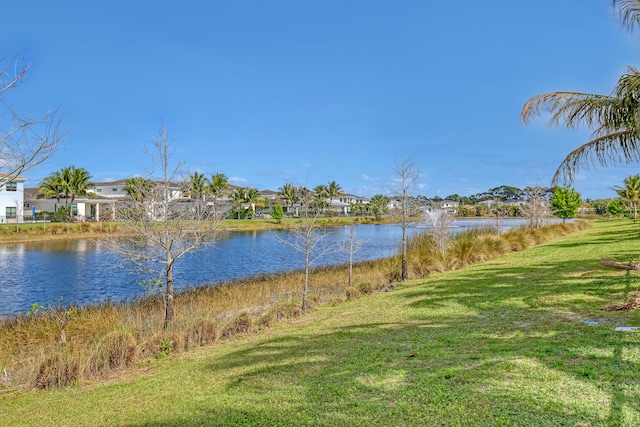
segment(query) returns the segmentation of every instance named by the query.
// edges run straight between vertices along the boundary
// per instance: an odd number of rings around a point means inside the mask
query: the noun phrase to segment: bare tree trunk
[[[309,254],[307,251],[306,255],[305,264],[305,278],[303,290],[302,301],[302,309],[303,313],[306,313],[308,308],[307,303],[307,298],[309,287],[309,275],[310,265],[309,258]]]
[[[165,304],[165,313],[164,328],[166,329],[170,327],[173,323],[175,318],[174,301],[173,276],[173,263],[168,263],[166,274]],[[171,256],[168,253],[167,256]]]
[[[403,223],[402,231],[401,252],[401,279],[404,281],[408,279],[407,253],[407,242],[406,231],[406,227]]]

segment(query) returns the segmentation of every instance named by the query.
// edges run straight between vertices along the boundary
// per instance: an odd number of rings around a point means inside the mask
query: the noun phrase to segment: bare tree
[[[394,170],[397,185],[392,191],[393,198],[398,202],[398,206],[393,210],[392,215],[402,228],[401,249],[401,277],[403,281],[408,279],[407,252],[407,228],[413,223],[421,220],[420,209],[420,205],[416,201],[413,195],[414,190],[420,175],[418,170],[412,161],[408,159],[404,159],[396,163]]]
[[[526,203],[522,207],[522,214],[528,221],[528,226],[531,228],[540,228],[544,226],[546,221],[551,214],[550,205],[548,199],[549,190],[537,185],[533,187],[528,187],[524,189],[526,199]]]
[[[348,225],[348,238],[341,242],[338,242],[338,249],[347,253],[349,257],[349,266],[348,285],[351,287],[353,283],[353,257],[356,252],[361,248],[364,242],[356,239],[356,235],[355,230],[353,225]]]
[[[9,59],[0,58],[0,108],[5,110],[0,113],[0,185],[10,182],[19,175],[41,163],[52,155],[58,147],[66,131],[61,130],[61,118],[57,107],[37,117],[31,117],[21,114],[5,101],[4,96],[8,91],[17,87],[23,80],[30,66],[23,63],[15,56]]]
[[[309,204],[312,200],[313,194],[304,187],[295,187],[296,197],[302,206],[301,219],[299,223],[293,228],[288,231],[287,237],[282,237],[275,233],[274,236],[279,242],[289,246],[299,253],[303,255],[305,259],[304,276],[304,283],[302,297],[302,311],[306,312],[308,308],[307,299],[309,291],[309,279],[311,267],[320,258],[336,250],[335,245],[331,245],[327,243],[326,238],[328,234],[317,221],[318,210],[316,209],[312,214],[309,208]]]
[[[163,123],[158,134],[146,151],[153,165],[145,180],[139,180],[141,187],[133,189],[132,194],[117,210],[115,219],[122,224],[123,231],[121,237],[104,239],[105,246],[120,257],[123,266],[133,265],[139,270],[151,273],[164,279],[165,318],[163,327],[168,328],[174,321],[174,288],[173,269],[175,262],[188,253],[213,243],[221,218],[217,210],[201,206],[205,202],[200,198],[183,197],[182,190],[188,178],[183,175],[181,162],[173,162],[174,153],[170,146],[168,136]],[[134,181],[129,185],[136,185]]]

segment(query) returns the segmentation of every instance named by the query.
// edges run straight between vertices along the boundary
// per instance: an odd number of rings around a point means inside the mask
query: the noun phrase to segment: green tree
[[[244,216],[245,211],[246,209],[242,206],[246,203],[246,196],[249,189],[248,187],[238,187],[234,192],[232,196],[232,200],[235,212],[236,212],[236,219],[239,219]]]
[[[311,206],[315,208],[324,212],[325,208],[330,205],[326,200],[329,196],[329,189],[327,185],[321,184],[314,187],[313,191],[315,194],[315,198],[311,202]]]
[[[55,197],[58,205],[60,202],[61,197],[64,193],[65,189],[65,184],[59,171],[52,173],[41,181],[39,185],[37,197],[42,198],[48,198]]]
[[[284,218],[284,211],[282,205],[279,203],[275,203],[270,213],[272,218],[279,224],[281,223],[283,218]]]
[[[230,192],[231,187],[226,176],[220,172],[216,174],[212,175],[208,181],[208,194],[211,196],[213,204],[213,209],[214,213],[219,214],[218,210],[219,210],[218,202],[219,200],[228,196]]]
[[[292,209],[294,204],[298,201],[298,197],[297,193],[296,188],[293,184],[286,183],[279,189],[277,195]]]
[[[141,202],[145,200],[150,194],[153,190],[155,183],[148,179],[141,177],[133,177],[126,180],[125,185],[123,189],[127,195],[135,199],[136,201]]]
[[[195,172],[189,176],[189,181],[186,190],[187,195],[193,199],[204,200],[205,197],[208,191],[208,179],[202,173]]]
[[[264,207],[265,205],[263,198],[260,194],[259,190],[256,188],[245,188],[245,203],[248,203],[251,211],[250,216],[252,218],[254,218],[256,213],[256,206]]]
[[[335,181],[330,181],[327,186],[327,194],[329,198],[329,204],[330,212],[332,209],[332,204],[333,198],[337,197],[341,195],[343,190],[341,186],[334,180]]]
[[[618,199],[615,199],[610,201],[607,205],[607,213],[611,216],[621,215],[623,211],[623,206],[622,202]]]
[[[563,187],[556,187],[551,198],[551,205],[553,210],[553,214],[558,217],[563,219],[563,223],[568,218],[574,218],[577,214],[578,210],[582,203],[581,195],[574,189],[570,187],[565,186]]]
[[[388,205],[390,200],[389,197],[385,196],[381,194],[374,194],[371,198],[367,204],[367,208],[372,215],[373,213],[375,220],[380,220],[382,216],[388,213]]]
[[[637,206],[640,199],[640,175],[636,175],[627,177],[623,180],[624,184],[624,187],[616,186],[612,189],[626,202],[628,206],[632,209],[633,213],[634,223],[637,219]]]
[[[640,126],[639,122],[640,100],[640,71],[630,66],[627,72],[620,77],[611,95],[604,95],[574,92],[554,92],[535,96],[526,102],[521,113],[521,121],[526,124],[533,118],[547,111],[551,114],[549,125],[562,125],[571,129],[584,125],[593,129],[591,140],[569,153],[557,169],[552,180],[552,185],[556,185],[562,178],[566,182],[572,181],[578,171],[582,168],[588,169],[593,163],[604,167],[640,160]],[[620,13],[622,21],[630,30],[640,22],[640,0],[613,0],[613,5]]]

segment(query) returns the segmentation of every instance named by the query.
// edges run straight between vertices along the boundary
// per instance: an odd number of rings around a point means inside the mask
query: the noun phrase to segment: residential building
[[[20,176],[14,177],[10,177],[6,174],[0,172],[0,182],[2,185],[0,188],[0,223],[21,223],[24,219],[24,184],[26,179]]]

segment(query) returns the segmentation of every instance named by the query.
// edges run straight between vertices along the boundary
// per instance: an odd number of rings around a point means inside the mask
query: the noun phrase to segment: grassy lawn
[[[639,228],[629,221],[598,221],[593,227],[543,245],[457,271],[403,284],[392,292],[362,298],[333,307],[324,306],[302,318],[253,335],[235,339],[179,357],[142,365],[125,378],[58,391],[11,392],[0,396],[0,425],[38,426],[123,425],[135,426],[258,425],[308,426],[431,425],[491,426],[564,425],[640,425],[640,331],[615,331],[616,326],[640,326],[640,315],[634,311],[607,311],[603,308],[636,297],[640,283],[636,274],[604,267],[598,261],[603,255],[623,262],[640,259]]]

